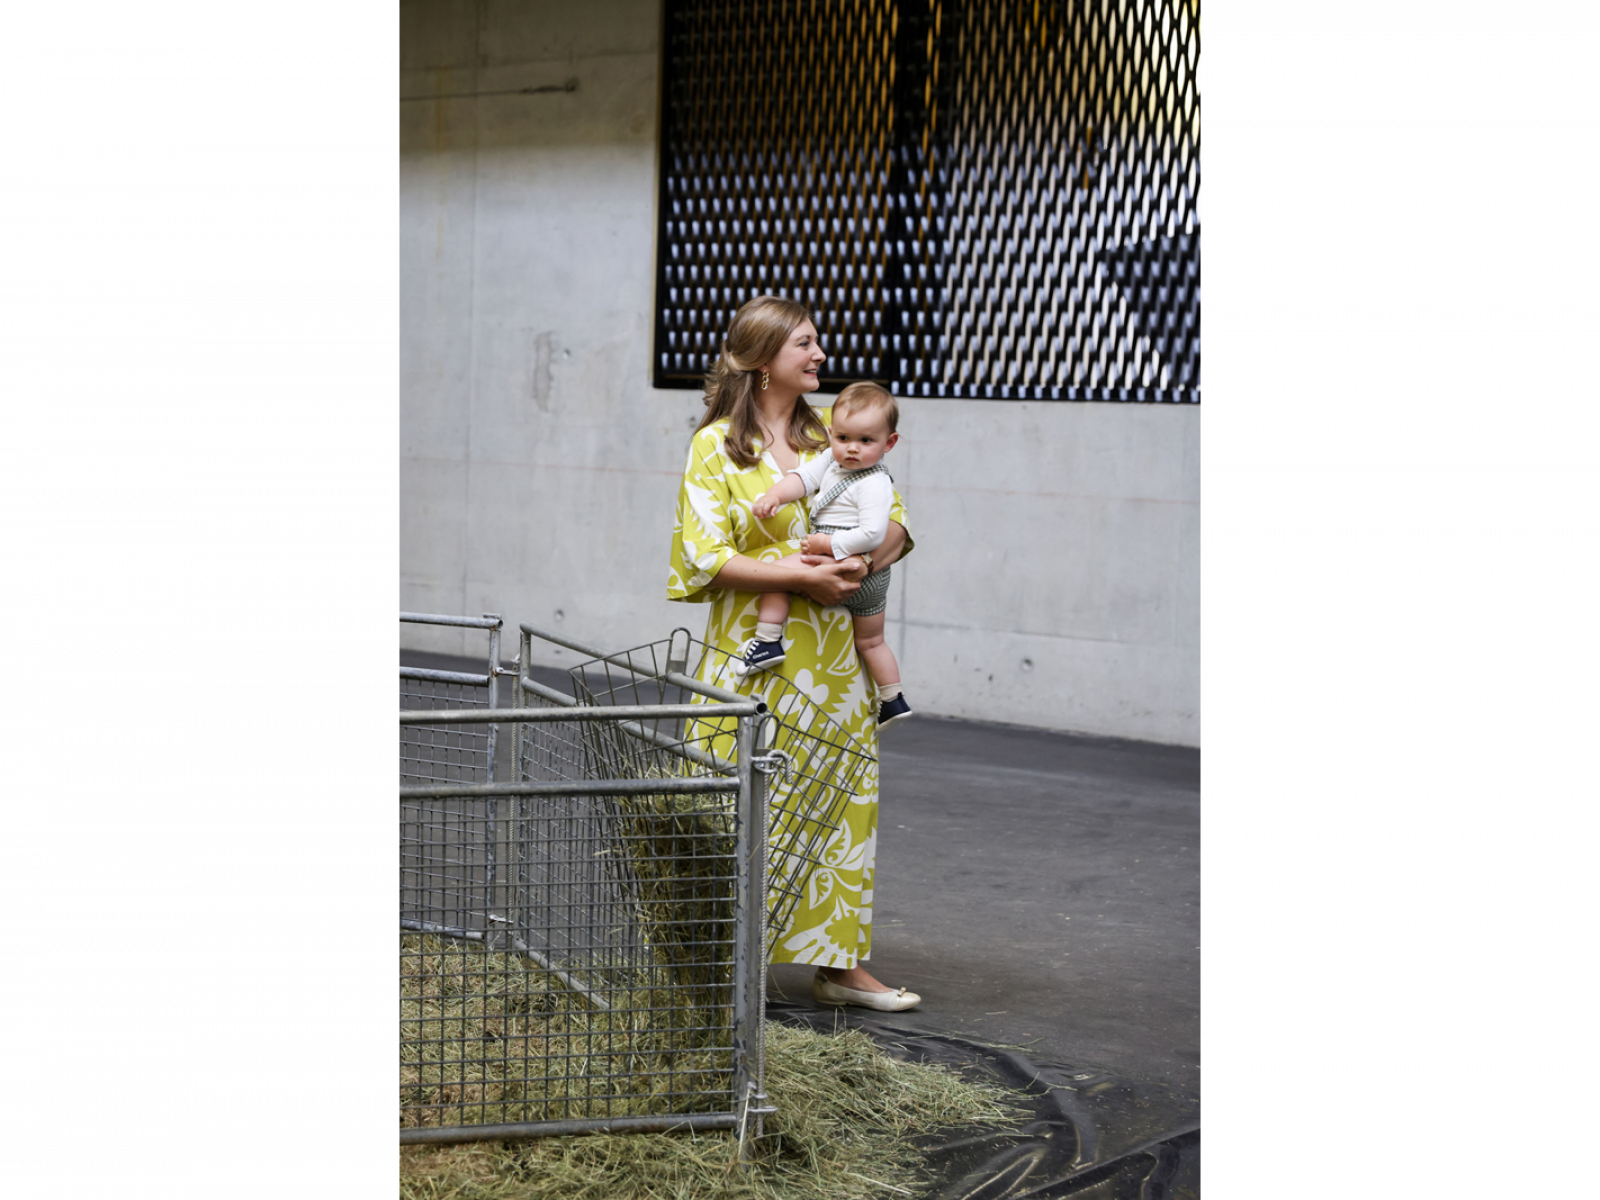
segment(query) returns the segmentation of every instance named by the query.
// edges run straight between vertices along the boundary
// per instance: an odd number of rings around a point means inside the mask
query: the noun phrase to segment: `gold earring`
[[[761,375],[761,383],[760,385],[762,390],[767,390],[769,385],[769,372],[764,369]]]

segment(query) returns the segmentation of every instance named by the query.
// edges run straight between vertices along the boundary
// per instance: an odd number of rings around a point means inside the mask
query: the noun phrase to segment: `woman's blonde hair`
[[[724,448],[729,459],[742,468],[754,467],[760,460],[755,445],[760,428],[756,413],[755,396],[761,364],[769,362],[785,344],[792,331],[810,316],[802,304],[777,296],[760,296],[747,301],[736,313],[730,325],[720,355],[706,376],[706,412],[696,432],[724,418],[730,420]],[[825,448],[828,444],[824,425],[802,396],[795,404],[786,433],[790,446],[796,450]]]

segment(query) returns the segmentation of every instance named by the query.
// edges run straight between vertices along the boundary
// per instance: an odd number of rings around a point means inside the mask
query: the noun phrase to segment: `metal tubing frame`
[[[481,798],[507,796],[555,795],[561,796],[594,795],[698,794],[708,792],[736,793],[746,786],[740,779],[700,777],[668,777],[647,779],[513,782],[490,784],[447,784],[404,787],[399,792],[401,799]]]
[[[486,874],[484,913],[492,917],[498,882],[498,865],[496,852],[498,815],[496,798],[491,793],[486,801],[485,850]],[[488,708],[491,712],[497,707],[497,682],[500,671],[499,651],[502,621],[500,614],[484,613],[483,620],[493,620],[493,625],[489,627],[489,647]],[[488,782],[496,783],[496,774],[498,723],[490,723],[487,733]]]
[[[400,612],[400,623],[421,624],[486,630],[489,634],[488,673],[482,674],[400,666],[399,673],[401,680],[444,683],[485,689],[487,705],[491,711],[497,707],[497,676],[507,673],[500,665],[499,656],[501,633],[504,621],[500,614],[486,613],[477,618],[439,614]],[[497,728],[491,724],[486,737],[487,777],[492,782],[496,779]],[[489,876],[492,884],[495,873],[491,841]],[[490,813],[490,833],[493,828],[494,814]]]
[[[601,1118],[475,1126],[401,1130],[400,1144],[440,1144],[528,1137],[620,1132],[667,1132],[683,1130],[715,1130],[736,1128],[740,1119],[738,1114],[688,1114],[679,1116],[656,1116]]]
[[[737,692],[710,685],[680,672],[670,670],[661,674],[645,671],[634,665],[627,654],[608,654],[593,647],[524,623],[518,627],[524,636],[524,646],[528,634],[587,655],[592,659],[619,667],[636,676],[662,680],[713,700],[740,704],[751,703],[750,698]]]
[[[531,660],[531,642],[528,634],[519,630],[518,652],[513,665],[513,707],[519,711],[527,708],[525,685],[534,682],[525,677]],[[523,743],[524,722],[513,722],[512,727],[512,779],[521,782],[524,765]],[[520,909],[525,873],[520,864],[516,869],[515,885],[512,890],[513,904],[508,915],[516,928],[521,928],[523,915]],[[516,813],[519,824],[528,818],[526,797],[516,799]],[[537,694],[547,691],[552,695],[543,698],[557,703],[561,707],[576,706],[575,698],[569,706],[565,698],[555,699],[558,695],[554,689],[541,689]]]
[[[565,709],[514,709],[488,713],[454,710],[445,724],[469,724],[514,717],[519,722],[564,720],[614,721],[620,730],[639,740],[666,750],[685,760],[720,774],[731,775],[737,772],[736,764],[626,718],[630,716],[644,718],[682,717],[690,719],[751,716],[766,712],[764,703],[745,699],[739,704],[717,702],[701,705],[608,706],[600,708],[578,705]],[[401,711],[401,724],[435,724],[432,713],[427,710]],[[541,694],[560,695],[520,675],[520,682]],[[514,733],[516,755],[520,763],[521,736]]]
[[[502,618],[497,614],[485,614],[480,618],[474,618],[436,614],[426,614],[401,612],[398,617],[402,623],[411,623],[486,629],[499,629],[503,624]]]
[[[752,959],[749,932],[751,924],[759,924],[759,917],[754,915],[759,893],[751,890],[752,831],[748,804],[741,804],[736,826],[735,854],[739,864],[735,909],[734,954],[734,1094],[739,1113],[739,1145],[742,1159],[746,1140],[755,1061],[759,1056],[755,1041],[762,1014],[749,991]],[[750,720],[739,720],[736,732],[737,783],[743,801],[752,796],[751,786],[755,773],[751,760],[753,740]],[[756,956],[763,975],[766,963]]]
[[[751,767],[748,811],[752,839],[745,872],[748,876],[753,920],[747,934],[751,953],[756,963],[757,994],[754,998],[755,1071],[754,1088],[750,1093],[751,1104],[747,1104],[747,1114],[754,1117],[752,1137],[762,1137],[763,1115],[777,1110],[770,1105],[764,1089],[765,1039],[765,1010],[767,997],[768,917],[766,869],[769,838],[765,772],[757,762],[754,753],[754,744],[759,744],[763,718],[751,723],[751,749],[743,758]]]
[[[400,678],[405,679],[451,683],[472,686],[488,687],[492,678],[487,675],[437,670],[433,669],[401,666],[400,671]]]
[[[736,854],[739,860],[735,936],[735,1093],[739,1111],[739,1158],[744,1162],[750,1141],[762,1136],[763,1115],[775,1110],[768,1105],[764,1087],[764,1020],[766,993],[766,946],[765,861],[767,844],[763,776],[754,759],[763,718],[739,721],[735,736],[740,800],[736,837]]]
[[[461,724],[505,722],[525,722],[614,721],[631,718],[659,718],[752,717],[766,713],[765,703],[741,696],[736,703],[595,706],[579,705],[569,709],[522,708],[495,710],[403,710],[399,712],[400,724]]]

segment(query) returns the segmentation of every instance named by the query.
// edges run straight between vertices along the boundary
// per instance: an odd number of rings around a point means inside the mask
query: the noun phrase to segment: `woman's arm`
[[[793,566],[778,562],[762,562],[741,554],[728,559],[706,586],[756,592],[792,592],[805,595],[825,607],[836,605],[859,589],[860,579],[865,577],[864,563],[857,557],[840,562],[818,558],[815,566]]]
[[[877,550],[871,552],[873,562],[869,573],[874,573],[887,567],[899,559],[904,550],[908,537],[907,531],[898,521],[890,520],[883,542]]]

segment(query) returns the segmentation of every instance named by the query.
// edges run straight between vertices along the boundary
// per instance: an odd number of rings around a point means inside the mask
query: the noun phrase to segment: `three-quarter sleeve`
[[[712,598],[704,589],[730,559],[740,552],[735,544],[731,497],[725,475],[730,466],[722,449],[724,430],[720,423],[699,431],[691,441],[679,498],[671,547],[667,599],[702,603]]]
[[[911,553],[914,543],[910,522],[902,500],[897,490],[892,491],[893,500],[889,515],[890,520],[901,525],[906,531],[906,540],[897,561],[903,561],[905,557]]]

